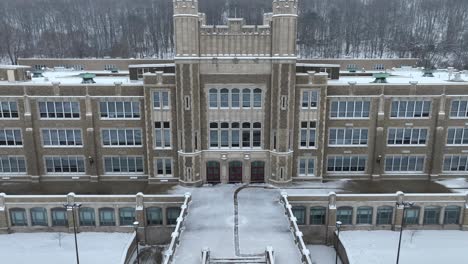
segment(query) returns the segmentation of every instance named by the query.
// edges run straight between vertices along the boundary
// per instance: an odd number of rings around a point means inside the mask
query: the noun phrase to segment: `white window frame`
[[[330,174],[360,174],[358,175],[366,174],[368,165],[368,156],[364,155],[328,155],[327,158],[327,164],[326,162],[327,169],[327,173]],[[349,163],[349,170],[345,171],[343,170],[344,168],[345,159],[350,162]],[[357,159],[356,167],[356,171],[351,171],[353,160]],[[329,169],[329,163],[331,158],[333,158],[333,167],[335,170],[331,171]],[[341,170],[337,170],[336,171],[337,165],[337,160],[341,160]],[[359,166],[361,162],[361,160],[364,160],[364,170],[359,170]]]
[[[209,149],[263,149],[263,140],[264,136],[263,129],[263,124],[260,122],[256,122],[252,121],[252,122],[208,122],[208,145]],[[243,133],[248,131],[249,135],[249,146],[243,146]],[[238,132],[238,142],[239,146],[234,146],[233,136],[234,132]],[[260,133],[260,137],[259,146],[254,146],[255,141],[254,140],[254,135]],[[228,137],[228,144],[223,146],[223,133],[227,133]],[[249,128],[243,128],[243,123],[249,123]],[[212,135],[216,135],[218,141],[212,141]],[[216,128],[211,128],[211,123],[216,124]],[[234,128],[233,125],[235,123],[239,125],[239,128]],[[227,128],[221,126],[226,123],[229,124]],[[217,146],[212,146],[212,142],[217,142]],[[253,126],[260,124],[260,128]]]
[[[429,137],[429,128],[425,127],[389,127],[387,130],[386,145],[389,147],[399,147],[403,146],[408,147],[423,147],[427,146],[427,144]],[[424,129],[426,132],[425,143],[423,144],[418,144],[421,140],[421,133]],[[413,144],[413,139],[414,133],[412,132],[416,130],[420,130],[419,131],[417,135],[417,144]],[[409,144],[405,144],[405,136],[407,132],[408,131],[409,131],[410,137],[410,142]],[[393,136],[393,144],[389,144],[391,133],[392,135],[392,131],[394,131]],[[399,133],[402,129],[401,140],[402,143],[397,143],[399,140],[398,136],[400,135]]]
[[[0,100],[0,119],[9,120],[17,120],[21,119],[19,118],[20,114],[18,106],[18,101],[14,101]],[[12,105],[15,105],[16,110],[16,114],[17,116],[16,117],[12,117],[13,113],[15,113],[15,112],[12,112]],[[5,117],[5,113],[9,113],[7,114],[11,116],[9,117]],[[4,106],[7,106],[8,110],[4,109]]]
[[[468,127],[449,127],[447,128],[446,137],[446,146],[468,146],[468,131]],[[459,144],[455,143],[455,142],[457,138],[457,134],[460,130],[461,132],[461,143]],[[455,130],[453,139],[451,143],[449,143],[449,135],[451,130]],[[467,143],[463,143],[466,141]]]
[[[0,175],[25,175],[29,172],[28,171],[27,161],[25,156],[17,155],[1,155],[0,158]],[[18,168],[18,172],[5,172],[3,167],[4,163],[3,159],[6,158],[8,161],[8,165],[11,171],[12,165],[11,167],[12,162],[16,162],[16,168]],[[20,161],[21,159],[24,163],[24,167],[25,171],[23,172],[19,171],[20,167]]]
[[[143,130],[140,128],[101,128],[101,146],[104,148],[133,148],[142,147],[143,145]],[[128,144],[128,137],[127,133],[128,131],[132,131],[134,145]],[[114,132],[117,137],[117,145],[112,145],[113,141],[111,137]],[[123,131],[125,144],[121,145],[119,139],[120,139],[119,134],[122,133]],[[140,133],[140,144],[135,144],[137,131],[141,132]],[[111,144],[105,144],[104,140],[105,134],[107,134],[109,138],[109,143]]]
[[[172,125],[170,121],[155,121],[153,130],[154,136],[154,140],[153,145],[154,149],[172,149]],[[157,134],[160,133],[161,137],[161,144],[159,147],[157,144]],[[169,137],[169,142],[166,142],[166,133],[168,133]],[[156,129],[157,123],[159,123],[160,127]],[[166,124],[169,124],[169,128],[165,127]]]
[[[301,109],[304,110],[314,110],[318,109],[320,100],[320,91],[316,89],[304,89],[302,90],[301,91]],[[315,102],[315,106],[312,106],[312,103]],[[316,100],[315,101],[313,100],[314,96]],[[307,104],[307,106],[304,106],[304,104]]]
[[[448,154],[444,156],[442,164],[442,170],[444,173],[451,174],[466,174],[467,171],[468,173],[468,155],[458,154]],[[456,164],[456,170],[452,170],[452,167],[455,162]],[[464,165],[464,170],[460,169],[460,167]],[[447,168],[446,164],[447,166],[448,164],[448,170]]]
[[[103,100],[99,101],[99,116],[100,120],[141,120],[142,116],[142,109],[141,107],[142,105],[140,101],[132,100],[115,100],[109,99],[111,100]],[[130,114],[131,112],[132,117],[125,117],[125,103],[130,103],[131,110]],[[117,105],[118,103],[122,103],[123,117],[118,117],[118,109]],[[109,104],[112,104],[110,103],[114,104],[115,110],[114,115],[115,113],[115,117],[109,117],[111,116],[111,112],[109,110]],[[107,114],[107,117],[103,117],[102,114],[103,112],[102,105],[104,102],[106,105],[106,109],[105,113]],[[134,110],[134,104],[138,104],[138,117],[133,117],[137,114]]]
[[[158,177],[173,177],[174,173],[173,169],[174,169],[173,163],[173,159],[169,157],[156,157],[158,158],[154,158],[154,166],[155,176]],[[158,163],[159,161],[162,162],[162,169],[163,173],[161,174],[157,171],[159,171],[159,167]],[[168,163],[169,163],[170,169],[170,173],[168,173],[167,168]]]
[[[426,155],[400,155],[396,154],[398,155],[386,155],[385,157],[384,172],[387,174],[419,174],[424,173],[426,160]],[[392,165],[391,163],[392,169],[393,169],[396,163],[400,170],[387,170],[388,161],[389,163],[391,158]],[[415,163],[414,164],[415,170],[409,170],[410,160],[411,158],[415,159]],[[421,170],[418,170],[418,161],[422,158]],[[404,163],[401,162],[406,159],[407,159],[406,169],[405,170],[402,166]]]
[[[41,128],[41,142],[43,147],[46,148],[82,148],[84,145],[84,140],[82,130],[79,128]],[[52,133],[56,133],[55,132],[57,133],[57,139],[59,143],[59,145],[46,145],[45,138],[44,138],[46,133],[50,134],[49,135],[50,140],[52,143]],[[64,131],[65,140],[67,143],[66,145],[60,145],[60,136],[61,132],[59,131]],[[68,145],[68,133],[69,132],[73,133],[73,136],[74,144]],[[81,144],[77,144],[77,139],[76,134],[77,130],[80,136],[81,142]]]
[[[153,90],[152,93],[152,105],[154,110],[170,110],[171,108],[171,94],[169,90],[164,90],[160,89],[162,90]],[[158,95],[159,101],[159,106],[156,106],[157,101],[156,99],[156,95]],[[167,94],[167,103],[164,99],[164,98]]]
[[[22,148],[24,145],[24,139],[23,135],[22,130],[21,128],[13,128],[7,127],[9,128],[4,128],[0,129],[0,131],[3,131],[5,142],[6,145],[0,145],[0,148]],[[13,140],[14,144],[12,145],[8,145],[8,141],[7,132],[8,132],[13,136]],[[19,132],[19,141],[16,137],[18,130]]]
[[[80,120],[82,115],[81,112],[81,105],[79,101],[75,101],[71,100],[68,101],[64,100],[41,100],[37,102],[37,103],[39,119],[42,120]],[[64,117],[49,117],[49,113],[51,113],[51,111],[49,111],[49,103],[53,103],[54,105],[54,109],[53,113],[57,116],[57,113],[61,113],[57,111],[56,105],[61,103],[62,105],[62,113]],[[64,104],[69,102],[70,106],[70,111],[71,117],[65,117],[65,108]],[[47,116],[48,117],[42,117],[41,114],[41,106],[40,108],[41,103],[44,103]],[[78,108],[77,110],[78,112],[73,111],[73,104],[77,104]],[[74,117],[72,116],[77,113],[79,115],[78,117]]]
[[[432,115],[432,111],[433,103],[431,99],[423,98],[413,98],[415,99],[407,98],[396,98],[391,101],[390,108],[390,119],[430,119]],[[404,113],[404,116],[400,116],[400,106],[402,102],[406,102]],[[421,105],[421,116],[416,116],[417,110],[416,112],[417,104],[419,103],[422,102]],[[428,116],[423,116],[426,103],[427,104],[429,104]],[[408,108],[410,101],[413,105],[413,109],[408,112]],[[398,103],[397,110],[393,112],[394,103]],[[413,112],[413,116],[407,116],[411,111]],[[396,113],[396,116],[393,116],[393,113]]]
[[[454,98],[451,100],[450,109],[450,113],[449,115],[450,119],[468,119],[468,99],[463,99],[459,98],[459,99]],[[457,109],[456,111],[452,111],[455,105],[453,104],[457,103]],[[461,106],[464,105],[464,109],[466,109],[462,112]],[[455,115],[453,115],[451,114],[455,113]]]
[[[300,121],[299,124],[299,149],[317,149],[317,122],[315,121]],[[311,136],[313,133],[314,139],[313,146],[309,145],[311,144]],[[302,146],[303,140],[303,136],[305,136],[305,142],[306,146]],[[304,123],[306,123],[306,127],[303,127]]]
[[[223,110],[232,109],[255,110],[262,109],[264,104],[264,92],[262,88],[256,87],[246,87],[241,85],[238,87],[224,87],[216,88],[212,87],[207,90],[207,99],[208,109],[214,110],[217,109]],[[236,105],[233,104],[233,90],[236,90],[239,98]],[[244,106],[244,96],[247,95],[248,101],[246,101],[249,106]],[[221,91],[224,91],[227,90],[227,93],[221,93]],[[248,93],[244,93],[244,90],[248,90]],[[211,100],[215,98],[217,99],[215,101]],[[258,104],[260,101],[260,107]],[[223,99],[226,95],[227,97]]]
[[[107,156],[103,156],[102,160],[103,164],[103,171],[104,175],[144,175],[145,169],[145,160],[144,156],[134,155],[105,155]],[[126,159],[128,164],[129,159],[135,159],[135,170],[137,170],[137,159],[141,159],[142,170],[141,172],[137,171],[133,172],[128,171],[121,171],[122,169],[121,163],[122,159]],[[115,157],[119,159],[119,167],[120,171],[116,172],[112,171],[113,172],[107,172],[106,169],[106,159],[111,159],[112,164],[111,165],[112,169],[114,169],[113,162]],[[129,168],[129,166],[126,167]]]
[[[330,127],[328,133],[328,146],[331,147],[366,147],[368,146],[369,136],[369,132],[368,128],[364,128],[358,127],[359,128],[351,127]],[[346,144],[346,136],[349,131],[351,131],[351,139],[350,137],[351,144]],[[366,142],[365,144],[361,144],[364,135],[363,131],[367,131]],[[335,143],[333,145],[331,135],[332,137],[332,130],[335,130],[335,140],[334,138]],[[342,144],[338,144],[341,140],[341,139],[337,137],[340,135],[340,131],[344,132],[343,133]],[[358,140],[358,144],[353,144],[356,139],[355,136],[357,132],[358,137],[357,140]]]
[[[354,100],[339,99],[335,100],[330,100],[330,107],[329,118],[332,120],[350,120],[348,119],[357,120],[369,120],[371,115],[372,107],[371,100]],[[344,104],[344,116],[340,116],[340,105]],[[336,117],[332,115],[334,114],[333,107],[334,102],[337,104]],[[356,112],[356,107],[357,103],[361,103],[361,110]],[[351,109],[351,104],[353,109],[352,114],[354,116],[348,116],[349,110],[348,112],[348,108]],[[368,111],[366,112],[364,107],[367,103],[369,106]]]
[[[43,157],[44,170],[46,175],[84,175],[86,172],[86,161],[84,156],[76,155],[47,155]],[[68,164],[70,164],[70,160],[75,159],[77,166],[77,172],[54,172],[56,171],[48,172],[47,162],[48,164],[48,159],[52,159],[53,165],[55,169],[54,163],[54,159],[56,159],[59,158],[61,163],[62,163],[62,159],[68,159]],[[84,171],[79,171],[79,160],[82,160],[83,168]],[[62,171],[64,167],[63,164],[61,164],[62,169]]]
[[[316,166],[317,166],[315,157],[299,157],[298,159],[297,176],[300,177],[315,177],[316,175]],[[304,173],[301,173],[301,165],[304,164]],[[309,172],[311,163],[312,161],[313,170],[312,168],[312,173]]]

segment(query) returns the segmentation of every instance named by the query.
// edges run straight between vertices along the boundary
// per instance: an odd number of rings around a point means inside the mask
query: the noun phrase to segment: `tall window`
[[[99,216],[100,226],[115,226],[115,216],[114,209],[112,208],[100,208],[99,211]]]
[[[42,129],[42,133],[43,145],[45,147],[70,146],[83,146],[82,138],[81,129]]]
[[[409,208],[404,210],[404,216],[403,220],[405,225],[414,225],[419,223],[419,218],[420,208],[416,207],[412,207],[414,208]]]
[[[167,225],[173,225],[177,224],[177,218],[180,216],[181,208],[177,207],[170,207],[166,209],[167,217]]]
[[[167,91],[154,91],[153,94],[153,108],[156,109],[162,110],[163,109],[168,109],[170,108],[169,103],[169,92]]]
[[[372,224],[372,219],[373,209],[372,207],[362,206],[364,207],[359,207],[357,210],[356,220],[356,224]]]
[[[47,211],[45,208],[35,207],[37,208],[32,208],[30,209],[31,219],[31,224],[34,226],[47,226],[48,224]]]
[[[132,101],[101,101],[100,104],[100,115],[101,119],[138,119],[141,117],[140,108],[140,102]]]
[[[218,108],[218,90],[213,88],[209,90],[209,107],[212,108]]]
[[[444,224],[459,224],[460,222],[460,218],[461,208],[458,206],[448,206],[445,208],[444,215]]]
[[[223,88],[219,89],[213,88],[208,91],[208,102],[209,108],[213,109],[220,108],[226,109],[231,108],[237,109],[241,108],[245,109],[258,108],[262,108],[262,90],[258,88],[253,89],[247,88],[242,89],[236,88]]]
[[[80,156],[45,156],[45,162],[46,172],[49,173],[85,173],[85,168],[84,157]]]
[[[351,207],[339,207],[336,212],[337,216],[336,215],[337,221],[341,221],[343,225],[351,225],[352,223],[353,212],[353,208]]]
[[[163,223],[162,209],[158,207],[149,207],[147,208],[146,209],[146,214],[147,224],[150,225],[162,225]]]
[[[155,148],[159,149],[162,148],[162,149],[167,148],[171,148],[171,131],[170,122],[155,122]]]
[[[292,212],[294,216],[297,220],[297,224],[300,225],[305,225],[306,223],[306,208],[302,206],[293,206],[292,208]]]
[[[142,174],[144,171],[143,161],[143,157],[139,156],[107,156],[109,157],[104,157],[104,161],[105,173],[123,173]]]
[[[329,146],[349,145],[358,146],[366,146],[368,141],[368,128],[331,128],[329,135]]]
[[[440,214],[440,212],[441,208],[437,206],[430,206],[424,208],[424,216],[423,223],[426,225],[435,225],[439,224]]]
[[[261,108],[262,104],[262,90],[257,88],[253,90],[253,107],[256,108]]]
[[[301,122],[300,135],[300,148],[314,148],[316,145],[316,122]]]
[[[450,127],[448,128],[447,137],[447,145],[467,145],[468,143],[468,128],[458,128]]]
[[[450,117],[453,118],[467,118],[468,116],[468,109],[467,104],[468,106],[468,101],[466,100],[452,100],[451,106]]]
[[[375,64],[373,67],[374,70],[385,70],[385,68],[384,64]]]
[[[53,208],[51,211],[52,221],[52,225],[55,226],[68,226],[67,212],[65,208]]]
[[[358,156],[352,155],[350,156],[328,156],[327,164],[327,170],[330,172],[365,172],[366,168],[366,164],[367,158],[366,156]]]
[[[446,172],[464,172],[468,171],[468,163],[467,165],[468,159],[468,155],[445,155],[444,158],[443,171]]]
[[[18,106],[17,102],[13,101],[1,101],[0,104],[0,119],[14,119],[19,118]]]
[[[315,159],[313,158],[300,158],[299,161],[299,176],[315,176]]]
[[[11,221],[12,226],[27,226],[28,224],[27,220],[26,213],[25,209],[21,208],[13,208],[8,211],[10,211],[10,215]]]
[[[119,211],[119,222],[120,226],[124,226],[133,225],[133,224],[135,220],[135,209],[133,208],[127,207],[125,208],[120,208]]]
[[[81,207],[79,210],[79,220],[80,226],[95,226],[95,210],[92,208],[85,207]]]
[[[237,122],[231,123],[223,122],[219,123],[215,122],[211,122],[209,125],[209,136],[210,148],[257,148],[261,147],[262,139],[262,126],[260,122],[251,123],[247,122],[241,123]]]
[[[25,174],[26,172],[26,166],[25,157],[23,156],[0,156],[0,173],[12,173]]]
[[[240,106],[240,90],[236,88],[235,88],[231,90],[231,107],[234,108],[239,108]]]
[[[393,100],[391,107],[391,118],[426,118],[430,116],[431,106],[431,100]]]
[[[377,209],[377,225],[389,225],[392,223],[393,215],[393,207],[387,206],[382,206]]]
[[[223,108],[228,108],[229,106],[229,90],[225,88],[224,88],[220,90],[220,107]]]
[[[0,129],[0,147],[3,146],[22,146],[23,144],[21,129]]]
[[[101,133],[102,133],[102,142],[103,146],[142,146],[142,129],[103,129]]]
[[[425,145],[427,140],[428,128],[389,128],[387,138],[387,144],[390,145]]]
[[[170,158],[156,158],[155,161],[155,165],[156,175],[159,177],[172,177],[173,173],[172,168],[172,159]]]
[[[326,208],[324,207],[311,207],[310,210],[310,224],[313,225],[324,225],[326,222]]]
[[[302,103],[301,105],[302,109],[316,109],[318,106],[318,98],[319,92],[316,90],[306,90],[302,91]]]
[[[250,108],[251,106],[251,89],[243,89],[242,92],[242,107],[245,108]]]
[[[404,155],[406,156],[400,155],[389,155],[391,156],[386,156],[385,161],[385,171],[388,172],[423,172],[424,168],[424,166],[425,156],[414,156]]]
[[[351,118],[360,119],[368,119],[369,117],[370,105],[370,101],[332,101],[331,103],[330,118],[333,119]]]
[[[80,107],[79,102],[61,101],[44,101],[38,103],[39,105],[40,119],[78,119],[80,118]]]

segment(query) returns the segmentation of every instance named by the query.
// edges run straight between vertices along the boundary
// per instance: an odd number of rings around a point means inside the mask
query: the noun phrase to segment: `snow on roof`
[[[30,66],[20,65],[0,65],[0,69],[12,70],[19,69],[27,69],[31,68]]]
[[[145,68],[162,67],[175,67],[175,63],[167,63],[163,64],[137,64],[129,65],[128,68]]]
[[[326,64],[320,63],[322,64],[308,63],[297,63],[296,66],[301,67],[335,67],[339,68],[342,66],[338,64]]]

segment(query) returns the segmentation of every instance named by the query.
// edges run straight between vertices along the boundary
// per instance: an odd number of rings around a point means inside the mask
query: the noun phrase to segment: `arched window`
[[[150,225],[161,225],[163,224],[162,209],[158,207],[148,207],[150,208],[146,208],[146,216],[147,224]]]
[[[26,213],[25,209],[21,208],[13,208],[8,211],[10,211],[11,225],[14,226],[26,226],[28,225],[27,220]]]
[[[236,88],[235,88],[231,90],[231,107],[234,108],[239,108],[240,106],[240,90]]]
[[[228,108],[229,106],[229,90],[225,88],[222,88],[220,92],[220,106],[223,108]]]
[[[251,106],[251,90],[249,89],[243,89],[242,92],[242,102],[243,100],[242,107],[245,108],[250,108]]]
[[[459,224],[460,219],[460,215],[461,209],[459,206],[448,206],[445,208],[444,217],[444,224]]]
[[[51,208],[52,224],[54,226],[68,226],[67,212],[65,208],[53,208],[52,210]]]
[[[210,123],[210,147],[219,147],[219,138],[218,127],[218,123],[214,122]]]
[[[419,223],[419,219],[420,209],[419,207],[413,207],[404,210],[404,214],[403,223],[406,225],[415,225]]]
[[[341,221],[343,225],[351,225],[352,223],[353,212],[353,208],[351,207],[339,207],[337,210],[337,221]]]
[[[209,92],[209,107],[212,108],[217,108],[218,106],[218,93],[217,89],[210,89]]]
[[[96,222],[95,221],[95,211],[93,208],[85,207],[81,207],[79,210],[79,220],[80,226],[95,226]]]
[[[114,209],[112,208],[100,208],[99,211],[100,226],[115,226],[115,216]]]
[[[251,132],[250,127],[251,129],[251,125],[249,122],[245,122],[243,123],[242,124],[242,147],[251,147],[250,141],[251,137]]]
[[[120,208],[119,211],[119,218],[120,226],[134,225],[133,224],[133,223],[135,220],[135,209],[130,207],[125,207],[127,208]]]
[[[36,207],[38,208],[32,208],[30,209],[31,219],[31,224],[34,226],[48,226],[47,211],[45,208]]]
[[[240,124],[236,122],[235,122],[231,124],[231,147],[236,148],[240,147]]]
[[[254,90],[254,101],[253,106],[256,108],[261,108],[262,104],[262,90],[257,88],[255,89]]]
[[[305,225],[306,219],[306,208],[303,206],[293,206],[292,208],[292,212],[294,216],[295,216],[297,220],[297,224],[300,225]]]
[[[356,224],[372,224],[372,219],[373,209],[372,207],[364,206],[363,207],[359,207],[357,210]]]
[[[310,210],[310,224],[313,225],[324,225],[326,222],[326,208],[324,207],[311,207]]]
[[[426,225],[438,225],[439,223],[441,207],[437,206],[429,206],[424,208],[424,216],[423,223]]]
[[[377,215],[376,224],[379,225],[388,225],[392,224],[393,214],[393,207],[389,206],[382,206],[377,209]]]
[[[166,209],[167,217],[167,225],[173,225],[177,224],[177,218],[178,218],[180,214],[180,210],[182,210],[178,207],[170,207]]]
[[[221,125],[221,143],[221,147],[229,147],[229,123],[225,122],[222,122]]]

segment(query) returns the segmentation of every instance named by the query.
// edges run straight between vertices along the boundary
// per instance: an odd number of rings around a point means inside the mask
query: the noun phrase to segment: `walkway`
[[[273,189],[267,189],[263,185],[259,188],[248,187],[244,188],[240,185],[220,185],[211,187],[191,189],[193,197],[184,231],[181,238],[181,242],[174,259],[176,264],[200,264],[201,249],[205,247],[210,248],[212,258],[221,258],[263,254],[266,246],[273,246],[277,263],[301,263],[299,254],[282,207],[279,203],[279,190]],[[235,207],[236,201],[236,190],[238,190],[237,197],[237,221]]]

